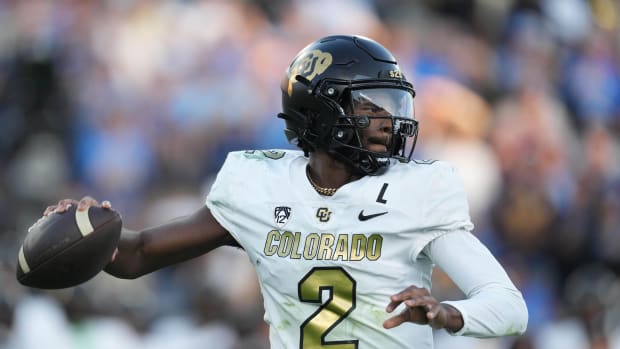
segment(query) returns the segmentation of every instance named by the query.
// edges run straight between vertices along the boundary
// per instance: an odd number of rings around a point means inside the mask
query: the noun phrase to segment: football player
[[[522,334],[526,329],[528,314],[523,298],[502,267],[483,244],[473,234],[465,194],[453,167],[440,161],[412,161],[419,123],[414,118],[414,90],[390,52],[377,42],[361,36],[329,36],[311,43],[294,58],[281,84],[283,109],[279,117],[284,120],[286,138],[301,150],[238,151],[229,154],[206,199],[206,204],[193,213],[164,225],[136,232],[124,229],[117,252],[105,271],[120,278],[135,278],[163,267],[193,258],[223,245],[239,246],[244,249],[257,272],[263,297],[272,348],[339,348],[433,348],[432,329],[444,329],[454,335],[489,337]],[[443,269],[466,296],[464,300],[439,302],[431,293],[431,273],[435,265]],[[62,212],[72,203],[81,210],[100,203],[86,196],[80,201],[62,200],[44,212]]]

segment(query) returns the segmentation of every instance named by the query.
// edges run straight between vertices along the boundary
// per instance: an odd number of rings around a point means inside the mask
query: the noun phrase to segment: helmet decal
[[[324,72],[332,63],[332,55],[328,52],[323,52],[320,50],[312,50],[301,56],[292,64],[289,78],[288,91],[290,97],[292,94],[292,86],[296,81],[296,76],[300,75],[311,81],[316,76]]]
[[[400,70],[390,70],[389,73],[389,77],[393,78],[397,78],[402,79],[403,77],[403,76]]]

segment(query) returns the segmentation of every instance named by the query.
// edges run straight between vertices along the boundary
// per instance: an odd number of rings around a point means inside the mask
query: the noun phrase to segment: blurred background
[[[361,34],[379,41],[393,52],[417,90],[416,113],[422,128],[415,157],[448,160],[457,166],[468,193],[477,236],[490,247],[523,293],[530,313],[528,330],[524,336],[485,340],[448,336],[444,331],[436,332],[436,348],[529,349],[620,349],[620,2],[613,0],[464,0],[410,1],[380,0],[294,0],[166,1],[0,0],[0,349],[267,348],[267,329],[255,275],[243,252],[228,248],[129,282],[103,274],[76,288],[51,292],[24,288],[15,281],[16,254],[28,227],[40,217],[45,208],[63,198],[89,196],[110,200],[131,229],[149,226],[193,211],[203,203],[210,184],[228,150],[289,147],[281,130],[279,82],[294,55],[307,44],[327,34]],[[462,296],[439,269],[434,275],[434,294],[441,300]]]

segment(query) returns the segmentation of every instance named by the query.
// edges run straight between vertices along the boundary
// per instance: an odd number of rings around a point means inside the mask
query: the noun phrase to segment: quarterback
[[[311,43],[294,58],[281,84],[283,110],[278,116],[284,120],[286,138],[300,150],[250,150],[229,153],[203,206],[191,214],[160,226],[139,231],[124,230],[115,256],[105,270],[112,275],[123,278],[135,278],[163,267],[190,259],[223,245],[239,246],[246,252],[257,273],[264,300],[265,320],[270,325],[270,344],[273,349],[308,349],[433,348],[432,329],[444,329],[454,335],[492,337],[521,334],[526,330],[528,313],[523,298],[502,267],[483,244],[474,237],[464,192],[453,167],[440,161],[416,161],[411,158],[419,131],[413,108],[414,89],[404,76],[391,53],[375,41],[360,36],[330,36]],[[431,272],[436,265],[444,270],[466,296],[463,300],[439,302],[431,293]],[[62,212],[72,203],[81,210],[100,204],[89,196],[79,201],[64,199],[44,212]]]

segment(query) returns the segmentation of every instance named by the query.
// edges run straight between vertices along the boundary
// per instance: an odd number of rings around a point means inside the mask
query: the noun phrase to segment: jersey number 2
[[[356,282],[345,270],[339,267],[315,267],[300,280],[298,287],[299,299],[304,302],[322,304],[300,327],[300,349],[357,349],[359,340],[325,341],[326,335],[354,310],[356,301],[355,296]],[[323,289],[329,291],[329,297],[326,302],[322,302]]]

